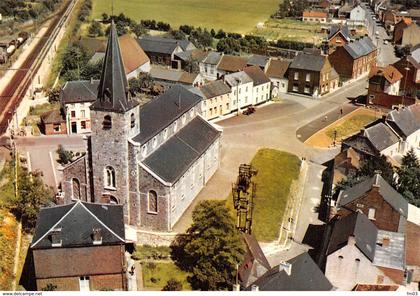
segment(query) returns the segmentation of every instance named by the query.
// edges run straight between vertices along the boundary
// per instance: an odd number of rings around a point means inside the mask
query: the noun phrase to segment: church
[[[201,114],[202,110],[202,98],[182,85],[175,85],[162,94],[141,107],[130,95],[115,26],[112,22],[96,101],[91,106],[91,134],[88,138],[88,152],[64,168],[62,185],[63,203],[71,203],[77,200],[86,202],[119,204],[123,205],[124,222],[141,230],[169,232],[194,199],[219,167],[222,130],[204,119]]]

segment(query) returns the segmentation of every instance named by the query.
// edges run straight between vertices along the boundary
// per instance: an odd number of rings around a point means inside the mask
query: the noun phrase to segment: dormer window
[[[146,156],[147,152],[147,145],[143,145],[142,148],[142,152],[141,152],[143,156]]]
[[[110,115],[105,115],[107,116],[104,116],[103,124],[103,128],[104,130],[108,130],[112,128],[112,119]]]
[[[190,111],[190,117],[193,118],[194,114],[194,109],[193,107]]]
[[[92,235],[93,239],[93,243],[94,245],[98,245],[102,244],[102,235],[101,228],[93,228],[93,233]]]
[[[131,117],[131,128],[134,128],[136,123],[135,122],[135,116],[132,112]]]
[[[163,134],[164,139],[166,139],[168,135],[168,128],[165,128]]]
[[[155,136],[153,139],[152,146],[153,144],[153,148],[156,148],[157,144],[157,139]]]
[[[186,115],[185,113],[182,117],[182,124],[185,124],[186,120]]]
[[[177,121],[175,121],[174,124],[174,126],[173,127],[175,133],[177,130]]]
[[[56,227],[58,228],[54,228],[50,233],[50,234],[52,245],[50,246],[55,247],[60,247],[62,246],[61,229],[62,231],[61,227]]]

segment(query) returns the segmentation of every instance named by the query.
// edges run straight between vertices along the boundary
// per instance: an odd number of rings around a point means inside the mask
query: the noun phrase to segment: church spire
[[[136,102],[131,100],[128,89],[128,84],[120,51],[118,37],[114,21],[112,21],[105,55],[103,63],[102,72],[98,89],[97,101],[90,107],[94,110],[110,111],[113,112],[124,113],[136,105]]]

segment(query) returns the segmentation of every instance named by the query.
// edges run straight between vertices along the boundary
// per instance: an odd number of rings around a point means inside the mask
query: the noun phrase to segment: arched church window
[[[134,128],[135,126],[135,116],[132,112],[131,117],[131,128]]]
[[[112,128],[112,119],[110,115],[105,115],[107,116],[104,116],[103,124],[103,128],[104,130],[108,130]]]
[[[159,212],[158,211],[158,200],[156,191],[152,190],[151,189],[148,193],[148,212],[155,213]]]
[[[105,183],[105,187],[112,188],[116,188],[115,175],[115,170],[111,166],[107,166],[105,169],[105,177],[104,175]]]
[[[80,193],[80,183],[78,179],[77,178],[73,178],[72,181],[72,198],[75,199],[80,199],[81,194]]]

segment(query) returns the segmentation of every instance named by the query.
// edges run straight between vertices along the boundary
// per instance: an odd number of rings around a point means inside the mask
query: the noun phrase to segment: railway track
[[[42,63],[57,35],[70,14],[75,4],[76,0],[70,0],[67,5],[65,5],[52,21],[44,36],[35,46],[20,67],[15,72],[7,86],[0,92],[0,136],[6,133],[10,122],[12,119],[15,111],[25,96],[36,74],[40,68]]]

